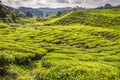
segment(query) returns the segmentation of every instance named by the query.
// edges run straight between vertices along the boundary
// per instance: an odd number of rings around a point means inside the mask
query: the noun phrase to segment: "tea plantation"
[[[120,25],[120,9],[118,8],[116,9],[106,9],[100,10],[98,9],[94,10],[76,11],[72,11],[62,15],[61,17],[54,18],[50,18],[42,21],[38,21],[37,22],[35,18],[24,18],[18,19],[16,23],[8,23],[10,22],[5,23],[1,21],[0,22],[0,80],[120,80]]]

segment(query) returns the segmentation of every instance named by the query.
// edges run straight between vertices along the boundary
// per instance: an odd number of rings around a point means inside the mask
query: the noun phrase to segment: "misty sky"
[[[34,8],[45,7],[57,8],[58,7],[72,7],[77,6],[90,8],[97,7],[103,5],[107,3],[109,3],[113,5],[120,5],[120,0],[2,0],[3,3],[9,6],[18,8],[19,7],[30,7]]]

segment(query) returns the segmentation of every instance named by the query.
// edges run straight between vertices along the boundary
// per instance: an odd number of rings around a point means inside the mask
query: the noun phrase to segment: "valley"
[[[120,80],[120,8],[114,8],[112,9],[106,9],[84,10],[75,10],[68,12],[64,13],[60,16],[58,17],[51,16],[44,19],[38,20],[35,19],[37,18],[20,18],[15,21],[17,22],[6,22],[0,21],[0,73],[1,75],[0,80]]]

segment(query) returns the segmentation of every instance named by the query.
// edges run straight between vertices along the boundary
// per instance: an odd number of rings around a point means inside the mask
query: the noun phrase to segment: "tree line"
[[[3,5],[1,0],[0,1],[0,19],[12,21],[16,21],[17,18],[22,17],[24,16],[18,12],[20,11],[15,10],[10,7]]]
[[[120,5],[114,6],[110,4],[106,4],[103,6],[97,7],[97,9],[105,9],[116,8],[120,8]]]

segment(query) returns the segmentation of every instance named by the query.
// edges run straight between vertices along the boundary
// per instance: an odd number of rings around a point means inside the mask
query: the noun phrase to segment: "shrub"
[[[13,61],[17,64],[22,65],[26,65],[30,64],[32,60],[35,56],[34,54],[30,53],[19,53],[15,55],[15,61]]]
[[[8,26],[7,24],[1,23],[0,24],[0,29],[5,28],[9,27]]]
[[[8,67],[10,63],[11,63],[13,58],[10,56],[2,54],[0,54],[0,74],[1,76],[5,76],[8,72]]]

